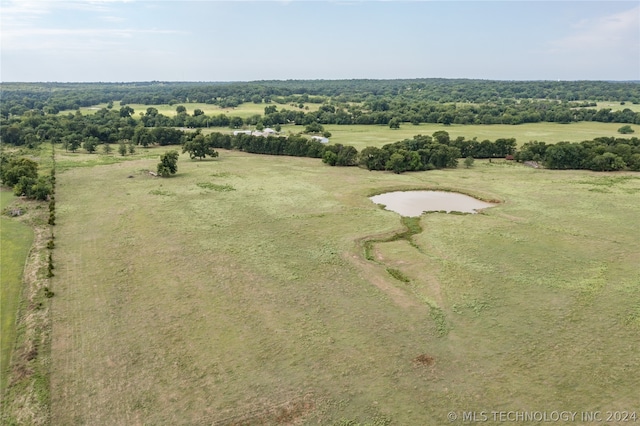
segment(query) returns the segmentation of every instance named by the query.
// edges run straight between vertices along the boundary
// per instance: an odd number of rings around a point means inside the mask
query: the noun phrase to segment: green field
[[[6,387],[7,369],[10,361],[16,333],[15,327],[16,317],[20,301],[22,286],[22,275],[25,262],[33,240],[32,230],[26,225],[7,216],[0,216],[0,298],[0,338],[1,342],[0,347],[0,395]],[[4,210],[15,198],[11,192],[2,190],[0,194],[0,210]]]
[[[476,161],[474,168],[399,174],[327,166],[317,159],[266,156],[224,151],[213,161],[192,161],[182,154],[175,178],[155,179],[145,171],[154,169],[158,158],[143,158],[92,167],[85,154],[68,155],[58,150],[58,163],[67,165],[58,175],[56,235],[51,378],[51,416],[53,424],[327,424],[355,422],[402,425],[448,424],[447,413],[477,410],[572,410],[577,411],[636,410],[640,319],[640,242],[634,229],[640,213],[640,174],[536,170],[511,163]],[[414,188],[449,188],[504,202],[480,215],[425,214],[419,221],[422,231],[411,239],[380,242],[403,229],[399,216],[372,204],[367,197],[377,191]],[[143,156],[163,153],[165,148],[151,148]],[[377,135],[368,134],[379,145],[387,135]],[[330,127],[335,142],[340,141],[339,130]],[[579,134],[580,125],[564,127]],[[364,258],[364,244],[374,260]]]
[[[381,147],[386,144],[410,138],[416,135],[431,135],[437,131],[447,131],[452,139],[462,136],[468,139],[476,138],[480,141],[487,139],[493,141],[499,138],[516,138],[518,146],[534,140],[550,143],[556,143],[562,141],[579,142],[597,137],[632,137],[636,134],[622,135],[616,131],[622,124],[615,123],[580,122],[568,124],[548,123],[534,123],[518,125],[460,125],[424,124],[417,125],[405,124],[398,129],[391,129],[385,125],[325,125],[324,128],[331,133],[330,143],[335,144],[351,145],[360,151],[368,146]],[[282,126],[281,135],[295,134],[304,131],[304,126],[286,125]],[[225,133],[231,133],[231,129],[221,128],[202,129],[203,134],[216,132]],[[640,126],[631,125],[636,131],[640,133]]]
[[[391,129],[387,126],[379,125],[327,125],[323,126],[332,134],[330,139],[331,143],[338,143],[355,146],[359,151],[368,146],[378,146],[412,137],[417,134],[430,135],[437,131],[447,131],[452,139],[462,136],[469,140],[475,137],[480,141],[487,139],[493,141],[499,138],[516,138],[518,145],[534,140],[554,143],[562,141],[579,142],[601,136],[614,137],[629,137],[634,135],[622,135],[616,131],[623,125],[619,123],[578,122],[569,124],[549,123],[533,123],[518,125],[463,125],[421,124],[416,126],[408,123],[401,125],[400,129]],[[297,132],[303,130],[301,126],[283,126],[283,131],[293,131]],[[632,125],[636,132],[640,132],[640,126]]]
[[[635,112],[640,112],[640,104],[634,104],[631,102],[625,102],[624,105],[619,102],[614,102],[608,101],[610,102],[597,102],[597,109],[609,108],[613,111],[621,111],[625,109],[629,109]]]
[[[244,119],[257,114],[264,115],[264,110],[266,106],[275,105],[278,109],[299,110],[298,106],[286,105],[271,103],[267,104],[263,103],[258,104],[250,102],[245,102],[234,108],[222,108],[216,105],[201,103],[184,103],[175,105],[161,104],[146,105],[142,104],[126,104],[135,110],[134,117],[138,118],[140,113],[145,113],[148,107],[152,107],[157,109],[159,113],[171,117],[176,115],[176,107],[179,105],[185,106],[188,114],[192,116],[194,109],[201,109],[205,114],[210,116],[222,114],[233,116],[238,116]],[[92,114],[100,109],[108,107],[106,103],[87,107],[83,107],[79,110],[84,114]],[[309,108],[301,110],[305,112],[318,110],[321,104],[308,103],[304,106]],[[121,108],[118,102],[114,102],[113,108],[117,110]],[[60,114],[66,114],[75,111],[61,111]]]

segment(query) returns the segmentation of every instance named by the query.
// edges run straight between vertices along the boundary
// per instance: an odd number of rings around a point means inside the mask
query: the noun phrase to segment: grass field
[[[635,112],[640,112],[640,104],[634,104],[631,102],[625,102],[623,106],[620,102],[614,102],[608,101],[610,102],[597,102],[597,109],[609,108],[613,111],[621,111],[625,109],[629,109]]]
[[[0,351],[0,396],[5,389],[7,376],[7,371],[15,339],[16,332],[15,328],[16,316],[19,306],[22,287],[22,274],[25,263],[33,238],[33,234],[30,228],[16,219],[12,219],[7,216],[0,216],[0,298]],[[15,198],[11,192],[3,190],[0,193],[0,211],[4,210]]]
[[[452,139],[462,136],[469,140],[476,136],[479,141],[486,139],[493,140],[500,138],[516,138],[518,145],[534,140],[552,143],[563,141],[578,142],[592,139],[599,136],[616,137],[630,137],[635,135],[622,135],[616,131],[623,125],[618,123],[579,122],[569,124],[547,123],[534,123],[518,125],[462,125],[422,124],[417,126],[410,124],[404,124],[398,129],[391,129],[387,126],[365,125],[350,125],[346,126],[332,125],[326,125],[325,129],[332,133],[331,143],[339,143],[353,146],[360,150],[368,146],[378,146],[412,137],[417,134],[430,135],[437,131],[447,131]],[[283,131],[300,131],[304,129],[300,126],[283,126]],[[640,134],[640,126],[631,126]]]
[[[335,144],[352,145],[360,151],[368,146],[381,147],[386,144],[412,138],[416,135],[431,135],[437,131],[447,131],[452,139],[462,136],[469,140],[475,137],[480,141],[487,139],[493,141],[499,138],[515,138],[519,146],[533,140],[555,143],[562,141],[579,142],[601,136],[629,138],[636,134],[622,135],[616,131],[622,124],[615,123],[581,122],[568,124],[546,123],[536,123],[517,125],[460,125],[424,124],[417,125],[405,124],[398,129],[391,129],[385,125],[325,125],[324,128],[331,133],[330,143]],[[304,126],[284,125],[281,130],[281,134],[295,134],[304,131]],[[231,133],[231,129],[221,128],[202,129],[203,134],[216,132],[225,133]],[[640,132],[640,126],[631,125],[636,131]]]
[[[185,106],[188,114],[192,116],[194,109],[200,109],[208,116],[223,114],[247,118],[257,114],[264,115],[264,110],[266,106],[272,105],[276,106],[279,110],[285,109],[292,110],[298,110],[298,106],[284,105],[273,103],[266,104],[262,103],[258,104],[250,102],[240,104],[237,108],[222,108],[216,105],[201,103],[184,103],[175,105],[161,104],[148,105],[140,104],[127,104],[134,109],[134,117],[138,118],[140,113],[145,113],[148,107],[152,107],[157,109],[159,113],[171,117],[176,115],[176,107],[179,105]],[[106,108],[108,104],[104,103],[88,107],[79,108],[83,114],[92,114],[102,108]],[[301,110],[305,112],[318,110],[321,104],[308,103],[304,106],[309,108]],[[114,102],[113,109],[120,110],[119,102]],[[61,114],[64,114],[76,111],[62,111]]]
[[[57,180],[57,212],[51,367],[51,418],[53,424],[326,424],[357,422],[401,425],[449,423],[446,413],[476,410],[638,410],[637,384],[640,320],[640,243],[638,237],[640,174],[534,170],[511,163],[476,161],[474,168],[399,174],[329,167],[316,159],[263,156],[224,151],[213,161],[192,161],[182,154],[175,178],[159,179],[149,176],[164,148],[153,148],[135,160],[92,166],[84,154],[69,155],[59,151],[57,163],[66,165]],[[412,188],[448,188],[504,202],[480,215],[425,214],[419,221],[422,231],[408,240],[387,238],[403,229],[399,216],[372,204],[367,197],[375,192]],[[368,241],[373,261],[364,258],[363,244]],[[341,136],[331,127],[336,143]]]

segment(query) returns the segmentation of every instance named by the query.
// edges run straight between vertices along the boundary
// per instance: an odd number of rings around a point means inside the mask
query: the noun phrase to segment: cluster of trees
[[[266,106],[264,115],[256,115],[245,118],[220,114],[208,116],[197,108],[192,115],[187,114],[185,107],[180,104],[177,108],[177,114],[171,117],[160,114],[156,108],[149,107],[140,118],[145,127],[155,127],[164,126],[200,128],[205,127],[225,127],[238,128],[244,125],[253,125],[274,126],[286,124],[310,125],[317,124],[327,124],[348,125],[352,124],[371,125],[390,125],[397,128],[403,123],[419,124],[424,123],[461,124],[517,124],[541,122],[553,122],[564,123],[584,121],[610,122],[640,124],[640,114],[626,108],[616,111],[609,108],[597,109],[577,103],[542,100],[535,101],[525,100],[518,102],[505,101],[499,104],[445,104],[425,101],[409,102],[400,98],[390,99],[383,98],[365,101],[357,104],[327,102],[322,104],[317,111],[307,111],[283,108],[279,110],[277,105]]]
[[[16,146],[24,146],[30,148],[34,148],[44,142],[52,142],[61,143],[66,150],[73,151],[83,148],[90,152],[94,152],[101,144],[120,143],[124,141],[129,144],[144,146],[157,145],[178,145],[182,143],[183,131],[170,127],[145,127],[132,117],[133,111],[130,107],[123,107],[119,110],[102,109],[93,114],[81,114],[80,112],[57,115],[45,114],[39,111],[29,111],[20,116],[13,116],[9,118],[0,118],[0,136],[4,143]]]
[[[640,139],[633,137],[629,139],[608,137],[600,137],[592,140],[578,143],[562,142],[548,145],[544,142],[533,141],[526,143],[519,149],[514,158],[519,161],[533,161],[540,162],[546,167],[552,169],[585,169],[597,171],[614,171],[627,169],[640,172]]]
[[[406,171],[415,171],[457,167],[458,159],[462,157],[473,158],[504,158],[513,154],[516,148],[516,139],[499,139],[494,142],[487,140],[478,143],[476,139],[466,141],[463,136],[451,141],[448,133],[444,131],[439,131],[430,136],[419,135],[394,143],[385,145],[381,148],[373,147],[366,147],[358,156],[358,164],[370,170],[389,170],[399,173]]]
[[[2,154],[0,157],[0,179],[5,186],[12,187],[15,195],[40,200],[46,200],[52,193],[52,183],[50,178],[46,176],[39,176],[38,171],[38,163],[28,158],[19,156],[9,156]]]
[[[188,152],[192,158],[201,158],[199,153],[206,149],[233,149],[250,153],[274,155],[281,155],[302,157],[321,158],[324,153],[325,149],[334,149],[335,145],[325,145],[320,142],[300,135],[280,136],[256,136],[242,133],[235,135],[216,132],[204,136],[197,132],[192,135],[189,135],[183,146],[183,152]]]
[[[494,103],[506,99],[550,99],[564,101],[586,100],[603,101],[625,101],[640,102],[640,86],[635,82],[578,81],[496,81],[460,79],[421,79],[361,80],[301,80],[218,83],[168,82],[111,83],[2,83],[3,102],[0,108],[0,116],[19,115],[28,110],[34,109],[51,113],[120,100],[128,104],[176,104],[190,102],[200,102],[232,107],[244,102],[266,103],[273,102],[284,104],[304,102],[322,102],[329,98],[339,102],[362,102],[379,98],[401,98],[408,101]]]
[[[395,129],[403,123],[410,123],[416,125],[423,123],[464,124],[517,124],[541,122],[553,122],[564,123],[584,121],[610,122],[640,124],[640,115],[628,108],[616,111],[606,108],[602,109],[590,108],[575,103],[543,100],[534,101],[524,100],[517,102],[504,102],[500,104],[445,104],[433,102],[408,102],[399,98],[387,99],[382,98],[357,104],[323,104],[318,111],[307,112],[283,109],[279,111],[274,107],[260,119],[267,126],[292,123],[307,125],[311,123],[334,124],[389,125]]]
[[[183,147],[183,152],[189,152],[191,158],[203,158],[209,155],[214,157],[218,155],[214,148],[239,150],[250,153],[321,158],[323,162],[332,166],[358,166],[373,170],[388,170],[400,173],[407,171],[414,171],[456,167],[461,156],[480,158],[502,158],[515,152],[516,140],[512,138],[493,141],[485,140],[479,143],[476,139],[466,140],[461,136],[452,141],[447,131],[439,131],[430,136],[417,135],[413,138],[386,145],[381,148],[368,147],[360,152],[352,146],[337,144],[328,145],[300,135],[282,136],[257,136],[246,134],[231,135],[216,132],[205,136],[198,132],[187,135]]]

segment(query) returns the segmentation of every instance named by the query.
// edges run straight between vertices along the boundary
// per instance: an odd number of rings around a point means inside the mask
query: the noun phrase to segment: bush
[[[635,132],[631,126],[630,125],[627,125],[620,127],[617,131],[622,134],[630,134]]]
[[[323,155],[322,160],[325,163],[331,166],[335,166],[337,161],[338,155],[335,153],[331,151],[327,150]]]
[[[465,158],[464,163],[465,167],[468,168],[472,167],[474,163],[474,158],[471,156],[469,156]]]

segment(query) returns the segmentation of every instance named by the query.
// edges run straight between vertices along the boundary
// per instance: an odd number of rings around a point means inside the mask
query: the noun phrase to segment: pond
[[[435,191],[396,191],[377,195],[369,198],[375,203],[385,205],[386,209],[398,213],[403,216],[414,217],[420,216],[423,212],[434,211],[445,211],[448,213],[452,211],[467,213],[477,213],[477,210],[495,206],[496,204],[485,202],[463,194],[453,192]]]

